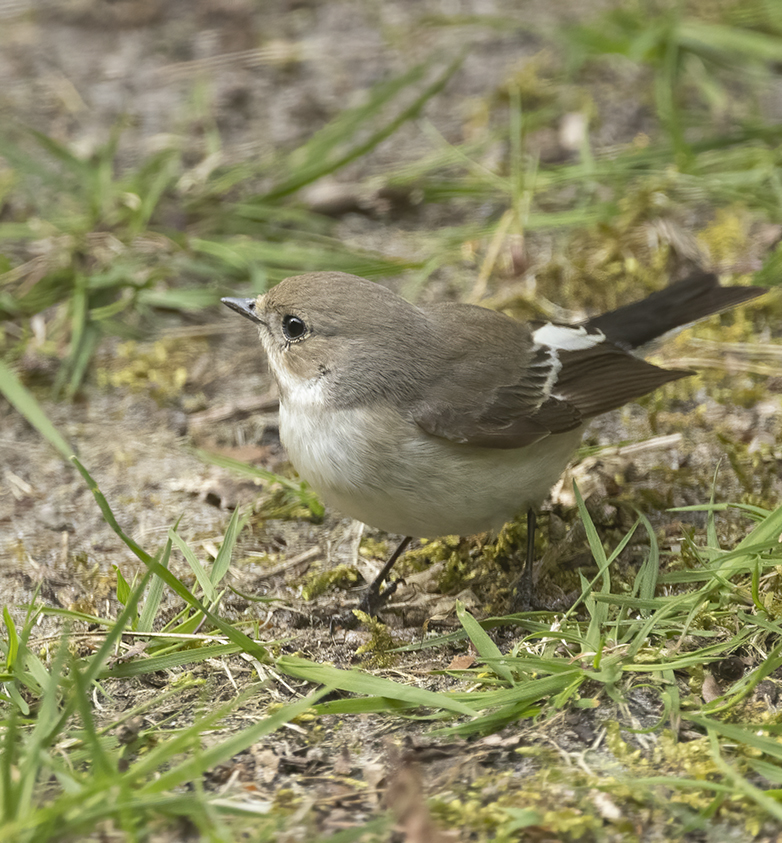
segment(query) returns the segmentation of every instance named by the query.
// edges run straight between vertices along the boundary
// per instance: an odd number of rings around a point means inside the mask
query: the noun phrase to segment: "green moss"
[[[682,777],[708,782],[725,780],[711,755],[708,738],[682,741],[666,730],[648,751],[634,747],[623,738],[619,722],[607,721],[605,747],[598,753],[580,754],[583,766],[565,762],[560,754],[534,745],[521,747],[515,752],[538,769],[519,775],[518,771],[508,770],[475,778],[468,786],[459,786],[459,777],[452,777],[447,791],[440,790],[438,798],[428,800],[431,812],[440,825],[466,832],[476,839],[517,840],[522,829],[534,827],[545,838],[563,841],[640,840],[638,829],[666,827],[666,840],[685,840],[687,819],[697,812],[706,816],[714,805],[714,793],[709,787],[677,789],[676,780]],[[737,793],[720,800],[720,821],[734,829],[754,833],[763,826],[764,813]],[[750,771],[744,759],[758,754],[749,748],[736,747],[729,763],[740,776]],[[670,785],[663,782],[653,788],[633,786],[633,778],[652,776],[656,778],[670,776]],[[606,747],[616,761],[606,758]]]
[[[399,568],[400,574],[404,575],[405,571],[421,571],[434,564],[444,563],[443,569],[438,581],[438,590],[445,593],[463,590],[479,575],[484,561],[482,554],[475,552],[475,541],[454,536],[446,536],[433,540],[423,540],[420,547],[409,551],[404,555],[402,564]]]
[[[713,263],[727,265],[737,263],[747,252],[748,243],[747,212],[743,206],[732,206],[728,208],[717,208],[713,221],[699,232],[698,237],[699,242],[708,252]]]
[[[565,841],[588,841],[604,839],[607,823],[595,804],[599,798],[598,782],[602,785],[601,789],[613,794],[615,783],[612,778],[591,776],[571,767],[565,773],[553,758],[537,773],[521,781],[510,771],[498,776],[481,777],[463,792],[454,792],[442,798],[430,801],[430,809],[441,825],[462,830],[468,830],[481,839],[516,840],[520,830],[534,826],[547,839]],[[612,826],[627,833],[633,830],[631,818],[624,816]],[[625,787],[631,800],[632,791]],[[621,839],[635,840],[632,836]]]
[[[271,489],[268,496],[259,501],[256,513],[262,520],[272,519],[289,520],[304,520],[319,524],[323,518],[317,513],[313,513],[312,509],[303,502],[300,494],[293,490],[278,486]]]
[[[109,366],[96,369],[96,377],[99,385],[130,389],[137,392],[148,391],[161,403],[181,396],[188,378],[188,367],[208,349],[204,340],[194,339],[184,342],[179,338],[163,338],[149,345],[142,346],[132,341],[120,344],[114,361]]]
[[[288,815],[292,814],[299,806],[302,802],[303,797],[290,788],[280,788],[275,794],[273,802],[272,810]]]
[[[477,831],[492,832],[497,830],[507,819],[507,815],[497,802],[490,804],[485,804],[481,798],[477,788],[471,788],[469,796],[435,800],[429,804],[433,815],[442,824],[450,828],[467,829]]]
[[[640,749],[631,747],[622,737],[620,724],[616,721],[610,721],[606,724],[606,743],[609,749],[615,757],[618,760],[625,766],[632,767],[638,772],[642,772],[648,770],[649,766],[648,762],[644,757]]]
[[[355,614],[361,622],[370,632],[371,636],[369,641],[359,647],[356,652],[358,656],[367,656],[362,662],[363,667],[369,669],[387,669],[397,664],[399,656],[391,651],[399,645],[392,636],[387,626],[379,620],[359,610],[354,610]]]
[[[389,555],[389,550],[388,543],[373,538],[369,536],[363,536],[360,545],[360,551],[363,556],[372,559],[386,559]]]
[[[341,564],[327,570],[313,571],[306,576],[302,585],[302,595],[305,600],[312,600],[334,588],[349,588],[358,584],[360,577],[357,571],[352,566]]]

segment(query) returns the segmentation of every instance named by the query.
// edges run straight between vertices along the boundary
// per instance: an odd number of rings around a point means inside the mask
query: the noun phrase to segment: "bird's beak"
[[[265,324],[258,316],[256,310],[257,299],[253,298],[227,298],[221,298],[221,302],[226,306],[257,324]]]

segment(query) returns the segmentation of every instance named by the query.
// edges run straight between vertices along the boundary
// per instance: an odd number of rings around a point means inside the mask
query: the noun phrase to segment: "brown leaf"
[[[448,669],[461,670],[470,668],[476,660],[473,654],[462,654],[454,657],[448,666]]]
[[[722,691],[716,679],[710,674],[706,674],[702,685],[701,694],[704,702],[708,703],[722,696]]]

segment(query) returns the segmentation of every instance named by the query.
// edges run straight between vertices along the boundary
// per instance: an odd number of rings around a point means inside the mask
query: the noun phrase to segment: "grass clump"
[[[38,344],[38,354],[62,360],[53,384],[55,393],[73,397],[83,381],[101,337],[116,336],[127,339],[150,335],[159,311],[192,312],[215,306],[226,284],[249,283],[254,294],[287,275],[323,267],[371,276],[398,272],[409,264],[358,249],[350,249],[328,234],[329,221],[302,208],[287,208],[287,197],[316,180],[338,171],[376,146],[417,113],[446,83],[459,63],[433,68],[428,62],[376,86],[364,105],[344,111],[299,149],[273,161],[220,163],[220,153],[210,150],[211,167],[187,166],[182,149],[172,146],[131,168],[120,159],[121,123],[113,131],[108,141],[86,157],[34,129],[7,128],[0,140],[0,152],[8,166],[6,202],[15,209],[14,219],[0,222],[0,249],[4,250],[7,270],[0,280],[0,320],[28,318],[55,308],[46,321],[46,341]],[[265,183],[270,186],[255,194],[241,186]],[[375,121],[376,130],[367,137],[363,132],[369,121]],[[220,278],[222,289],[209,279]]]

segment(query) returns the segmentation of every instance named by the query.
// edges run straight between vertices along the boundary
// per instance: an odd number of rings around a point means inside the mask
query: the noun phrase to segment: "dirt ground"
[[[467,51],[462,69],[426,110],[426,118],[448,140],[459,141],[481,100],[500,88],[511,70],[541,50],[538,32],[586,13],[576,4],[477,0],[370,2],[299,0],[200,0],[196,2],[152,0],[0,2],[0,111],[89,152],[123,114],[133,116],[122,138],[122,154],[129,163],[153,151],[162,136],[188,123],[199,106],[193,84],[206,73],[203,91],[228,156],[254,156],[301,141],[380,78],[437,52]],[[106,386],[96,374],[72,404],[44,402],[45,410],[100,486],[126,533],[153,554],[178,518],[180,535],[203,559],[213,555],[235,506],[253,504],[256,512],[243,536],[228,580],[234,591],[221,606],[226,618],[257,618],[269,640],[284,641],[280,649],[343,666],[367,663],[357,649],[373,640],[370,631],[330,628],[331,617],[357,604],[357,583],[331,582],[322,594],[305,600],[323,572],[342,562],[358,567],[369,579],[381,560],[358,554],[360,535],[351,523],[328,511],[324,523],[263,517],[275,506],[274,491],[205,464],[193,448],[217,451],[280,471],[287,468],[276,434],[274,393],[253,328],[229,312],[214,312],[185,324],[174,320],[158,337],[164,356],[152,360],[152,345],[141,347],[150,369],[185,366],[187,384],[173,400],[160,400],[153,389]],[[592,445],[659,437],[650,447],[581,464],[572,471],[606,535],[622,535],[635,516],[623,503],[640,501],[667,548],[680,544],[683,529],[702,527],[702,516],[667,513],[665,508],[705,502],[715,476],[715,499],[732,501],[751,494],[768,507],[782,501],[782,476],[768,466],[749,479],[737,473],[718,434],[728,433],[752,451],[782,438],[777,395],[736,407],[717,376],[662,407],[657,401],[612,414],[593,423],[584,440]],[[417,789],[424,769],[426,792],[463,789],[485,779],[485,799],[491,801],[491,771],[523,778],[542,762],[515,752],[521,745],[546,745],[565,769],[587,753],[592,771],[614,763],[605,746],[607,711],[567,715],[538,729],[529,724],[470,744],[429,742],[422,724],[387,728],[382,720],[368,716],[333,731],[315,751],[292,734],[242,756],[242,775],[309,795],[321,812],[323,834],[375,813],[375,797],[344,782],[357,771],[378,783],[386,773],[389,754],[416,749],[397,785]],[[17,612],[36,597],[48,605],[107,616],[117,612],[114,565],[129,579],[140,564],[109,529],[82,479],[4,402],[0,402],[0,602]],[[494,571],[476,562],[474,574],[462,579],[458,589],[442,594],[442,568],[404,569],[406,580],[387,619],[398,642],[419,640],[425,621],[430,630],[454,630],[457,596],[477,613],[502,612],[514,562]],[[346,213],[337,224],[341,239],[393,255],[420,256],[442,208],[398,220]],[[342,175],[349,185],[426,153],[428,142],[417,123],[411,123]],[[624,142],[648,126],[644,108],[619,92],[599,91],[601,117],[594,145]],[[529,28],[523,34],[476,26],[444,27],[428,24],[439,15],[487,13],[522,15]],[[568,481],[556,488],[543,528],[547,537],[561,538],[573,513]],[[223,698],[257,677],[249,666],[236,664],[231,675],[206,664],[210,693]],[[405,657],[406,676],[446,665],[465,648],[461,645]],[[126,684],[114,688],[118,710],[158,691],[140,682],[134,691]],[[457,296],[465,279],[437,276],[424,296]],[[115,372],[122,366],[117,343],[101,348],[96,371]],[[659,715],[640,692],[631,713],[640,725],[651,725]],[[176,703],[183,719],[203,696],[203,689],[186,692]],[[726,516],[720,528],[733,537],[748,527],[739,517]],[[59,620],[47,615],[37,630],[42,640],[59,632]],[[563,550],[564,566],[584,559],[584,544]],[[620,562],[630,572],[643,547],[630,545]],[[610,815],[618,806],[596,800],[595,814]],[[193,578],[182,559],[174,560],[175,574]],[[514,632],[501,631],[497,639],[503,649]],[[647,840],[666,839],[651,823]],[[374,533],[380,551],[392,540]],[[268,695],[286,698],[279,686]],[[249,703],[241,717],[253,717]]]

